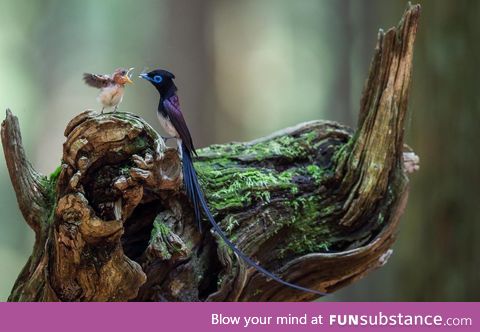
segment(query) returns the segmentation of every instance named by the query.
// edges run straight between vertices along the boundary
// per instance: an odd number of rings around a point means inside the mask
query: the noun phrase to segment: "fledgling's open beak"
[[[124,82],[126,83],[133,84],[133,82],[128,75],[124,75],[123,78]]]
[[[131,75],[131,71],[135,68],[131,67],[133,68],[129,68],[127,72],[123,77],[123,78],[125,82],[126,83],[133,84],[133,82],[130,77]]]

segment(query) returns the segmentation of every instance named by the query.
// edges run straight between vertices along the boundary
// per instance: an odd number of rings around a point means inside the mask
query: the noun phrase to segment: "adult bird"
[[[114,112],[117,110],[118,106],[122,101],[124,93],[125,85],[133,83],[129,75],[132,69],[131,67],[128,71],[122,68],[117,68],[111,76],[107,75],[101,75],[88,73],[84,73],[83,78],[87,85],[100,89],[100,92],[97,99],[102,105],[101,113],[103,113],[104,109],[114,107]]]
[[[298,290],[314,293],[318,295],[326,295],[324,293],[287,282],[278,277],[259,265],[246,255],[231,242],[214,219],[207,204],[205,197],[198,181],[197,175],[193,165],[192,157],[197,155],[192,138],[181,111],[179,99],[176,93],[177,88],[173,80],[176,77],[171,73],[165,70],[156,69],[147,73],[142,73],[139,77],[149,81],[156,88],[160,95],[160,100],[157,112],[157,115],[161,125],[164,129],[172,138],[176,138],[180,157],[183,163],[183,175],[186,192],[193,206],[196,221],[200,226],[201,214],[202,210],[215,231],[232,250],[248,264],[268,277],[280,283]]]

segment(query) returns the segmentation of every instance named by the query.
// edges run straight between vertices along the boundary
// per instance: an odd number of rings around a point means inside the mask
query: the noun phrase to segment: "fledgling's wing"
[[[84,73],[83,78],[86,84],[92,87],[99,88],[103,88],[108,86],[114,83],[112,79],[107,75],[101,75],[86,73]]]
[[[178,95],[174,95],[169,98],[164,100],[163,105],[166,110],[170,120],[172,124],[180,136],[180,137],[188,150],[195,155],[197,155],[193,143],[190,133],[185,121],[180,107]]]

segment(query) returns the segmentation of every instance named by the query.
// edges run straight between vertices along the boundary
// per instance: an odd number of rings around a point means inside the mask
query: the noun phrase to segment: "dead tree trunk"
[[[86,111],[75,118],[66,126],[62,165],[48,177],[36,173],[25,158],[17,118],[8,110],[1,131],[5,157],[21,211],[36,236],[32,255],[16,281],[9,300],[14,301],[266,301],[312,300],[315,296],[288,288],[264,277],[235,256],[207,226],[200,233],[193,221],[193,214],[182,188],[181,162],[175,149],[167,148],[161,138],[145,121],[129,113],[101,114]],[[217,145],[202,149],[195,165],[212,211],[221,226],[238,247],[265,267],[288,281],[326,292],[332,292],[355,281],[387,261],[407,198],[407,170],[417,167],[413,153],[405,154],[403,138],[411,71],[413,47],[419,16],[419,6],[409,6],[398,27],[380,34],[361,103],[358,127],[355,131],[336,123],[321,121],[305,123],[252,142]]]

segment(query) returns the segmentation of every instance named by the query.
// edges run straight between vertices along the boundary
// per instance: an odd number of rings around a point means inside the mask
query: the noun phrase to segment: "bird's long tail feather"
[[[297,285],[283,280],[259,265],[246,255],[231,242],[214,219],[210,211],[202,190],[199,184],[196,172],[193,165],[191,153],[184,144],[181,144],[182,151],[184,184],[185,184],[187,194],[194,208],[195,219],[200,227],[201,213],[201,209],[203,211],[215,231],[222,239],[233,251],[235,253],[248,264],[268,277],[282,284],[298,290],[317,294],[323,296],[327,294],[315,290]]]

